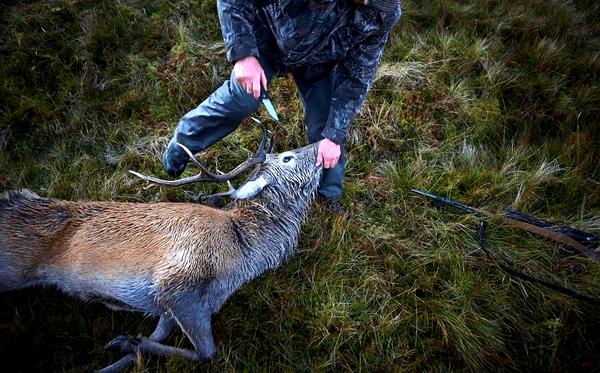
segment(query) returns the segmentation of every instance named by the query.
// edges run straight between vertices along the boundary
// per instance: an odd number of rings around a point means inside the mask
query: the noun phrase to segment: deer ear
[[[239,199],[247,199],[252,197],[256,195],[262,191],[264,187],[269,184],[267,180],[262,176],[256,178],[245,183],[236,190],[231,196],[232,198]]]

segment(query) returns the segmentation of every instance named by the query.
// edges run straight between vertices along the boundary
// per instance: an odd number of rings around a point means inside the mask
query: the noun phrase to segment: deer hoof
[[[114,351],[118,351],[128,353],[134,352],[140,341],[138,338],[131,336],[126,336],[120,335],[122,336],[118,336],[106,344],[105,347],[106,350]]]

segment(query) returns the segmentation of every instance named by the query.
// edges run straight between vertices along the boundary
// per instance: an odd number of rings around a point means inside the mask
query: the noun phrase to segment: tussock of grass
[[[600,135],[597,116],[600,107],[598,33],[599,4],[589,1],[464,2],[449,0],[404,1],[402,22],[392,32],[372,90],[350,131],[344,201],[353,209],[347,218],[333,217],[316,205],[305,224],[296,255],[279,270],[263,275],[234,295],[213,319],[218,351],[214,361],[196,366],[180,358],[162,359],[140,356],[133,371],[346,370],[388,371],[505,370],[591,370],[598,366],[598,314],[594,308],[553,291],[515,279],[500,270],[481,250],[475,240],[478,218],[436,209],[409,189],[418,188],[496,212],[506,206],[600,235]],[[185,191],[208,194],[225,186],[201,185],[179,189],[142,189],[143,184],[126,173],[129,169],[165,177],[159,158],[177,120],[229,77],[231,66],[225,61],[214,1],[170,2],[65,1],[14,3],[1,5],[0,180],[3,189],[29,188],[45,196],[74,200],[161,201],[188,201]],[[85,371],[101,367],[118,357],[102,348],[115,334],[150,334],[155,320],[69,299],[49,288],[4,294],[0,315],[0,355],[8,371]],[[497,258],[530,274],[600,298],[600,268],[585,257],[568,253],[554,244],[504,226],[492,218],[485,242]],[[306,144],[301,103],[292,80],[282,76],[273,81],[269,92],[283,121],[275,125],[262,108],[256,115],[271,126],[277,152]],[[237,131],[199,156],[213,169],[228,170],[246,158],[261,136],[249,120]],[[167,342],[189,348],[190,342],[179,332]],[[23,349],[32,355],[25,361],[15,359]]]

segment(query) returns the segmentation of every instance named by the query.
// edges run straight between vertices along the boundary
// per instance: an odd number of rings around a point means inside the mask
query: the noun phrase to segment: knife
[[[272,103],[271,102],[265,91],[263,91],[261,95],[261,99],[265,107],[274,120],[279,121],[278,115],[277,114]]]

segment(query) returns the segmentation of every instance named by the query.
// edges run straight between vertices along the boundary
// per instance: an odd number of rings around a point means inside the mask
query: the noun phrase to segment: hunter
[[[343,214],[347,211],[341,201],[345,154],[345,141],[351,122],[359,110],[373,81],[390,30],[398,21],[401,13],[399,0],[217,0],[217,7],[228,61],[234,65],[231,77],[196,108],[181,118],[163,155],[163,165],[168,174],[177,178],[184,170],[190,157],[175,143],[181,143],[195,153],[207,148],[236,129],[244,118],[259,109],[261,95],[267,91],[268,84],[277,73],[291,75],[296,84],[303,103],[305,129],[309,143],[321,140],[318,150],[317,163],[323,166],[324,172],[318,189],[320,200],[331,212]]]

